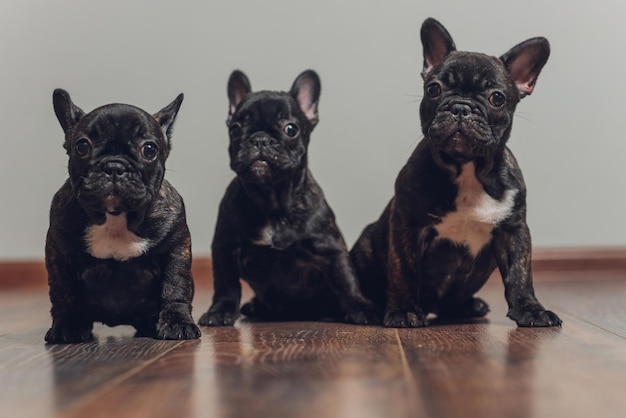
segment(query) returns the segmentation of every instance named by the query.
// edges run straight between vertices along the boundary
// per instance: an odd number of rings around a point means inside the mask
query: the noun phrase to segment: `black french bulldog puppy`
[[[254,298],[241,307],[241,313],[257,320],[343,320],[357,324],[380,323],[380,318],[373,304],[364,298],[358,289],[345,243],[321,189],[308,169],[307,152],[310,134],[318,121],[317,107],[321,89],[319,77],[314,71],[308,70],[299,75],[289,92],[268,91],[252,92],[248,78],[241,71],[234,71],[228,80],[229,113],[227,121],[230,138],[229,152],[231,168],[237,175],[229,185],[221,202],[212,247],[212,254],[215,291],[211,307],[200,319],[199,324],[213,326],[232,325],[240,314],[241,278],[247,282],[255,292]]]
[[[477,53],[457,51],[450,35],[440,23],[433,19],[427,19],[420,30],[424,52],[424,95],[420,108],[423,138],[396,179],[395,194],[378,221],[366,227],[350,253],[364,294],[385,310],[384,325],[391,327],[420,327],[426,325],[428,313],[450,318],[482,317],[489,311],[488,304],[474,296],[498,266],[505,286],[505,294],[509,307],[508,316],[520,326],[558,326],[562,322],[553,312],[545,310],[534,295],[531,267],[531,239],[526,220],[526,189],[520,168],[506,143],[510,135],[515,108],[520,99],[532,92],[537,78],[549,55],[549,42],[544,38],[533,38],[519,44],[499,58]]]
[[[186,222],[183,200],[171,184],[164,179],[165,161],[170,151],[170,141],[173,124],[183,99],[182,93],[169,105],[153,116],[134,106],[119,104],[104,105],[86,114],[72,102],[67,91],[56,89],[53,95],[54,111],[65,133],[64,147],[69,155],[69,178],[53,198],[46,244],[46,257],[53,324],[44,339],[49,343],[74,343],[91,339],[94,320],[109,325],[129,324],[136,328],[138,336],[146,336],[162,339],[191,339],[200,337],[200,332],[190,315],[194,288],[191,273],[191,238]]]

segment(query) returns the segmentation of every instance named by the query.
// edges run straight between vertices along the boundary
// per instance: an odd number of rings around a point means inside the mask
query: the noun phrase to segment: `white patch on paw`
[[[125,212],[117,216],[106,214],[106,220],[104,224],[100,225],[93,225],[88,227],[85,232],[85,240],[89,254],[96,258],[103,259],[112,259],[123,261],[140,256],[148,251],[150,247],[150,241],[139,237],[127,229],[127,216]]]
[[[482,185],[476,177],[474,163],[468,163],[463,166],[460,174],[456,181],[458,188],[458,195],[456,199],[456,211],[449,213],[443,217],[441,223],[435,225],[438,235],[437,239],[447,239],[455,243],[467,246],[471,254],[475,257],[492,238],[492,230],[502,221],[511,215],[514,204],[514,200],[518,190],[507,190],[501,200],[497,200],[486,193]]]

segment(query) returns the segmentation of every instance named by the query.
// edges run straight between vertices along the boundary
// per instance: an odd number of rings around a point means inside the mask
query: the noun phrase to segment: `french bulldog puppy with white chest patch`
[[[65,133],[64,147],[69,155],[69,178],[53,198],[46,244],[46,257],[53,323],[44,339],[49,343],[74,343],[92,339],[93,322],[97,321],[111,326],[125,324],[135,326],[138,335],[163,339],[191,339],[200,337],[200,332],[190,315],[194,288],[191,273],[191,242],[182,198],[170,183],[164,179],[165,161],[169,154],[172,127],[183,99],[183,95],[153,116],[134,106],[119,104],[105,105],[86,114],[72,102],[67,92],[58,88],[53,95],[54,111]]]
[[[321,90],[319,76],[309,69],[297,77],[289,92],[271,91],[252,92],[248,78],[241,71],[234,71],[228,80],[229,113],[228,117],[230,166],[237,175],[229,185],[221,202],[212,247],[212,254],[215,291],[212,304],[199,320],[200,325],[215,326],[233,325],[240,313],[257,320],[336,320],[362,324],[380,323],[379,315],[372,303],[364,298],[358,288],[346,245],[323,193],[308,167],[308,147],[311,133],[318,120],[318,102]],[[245,280],[254,291],[255,297],[240,308],[241,292],[240,278]]]
[[[488,313],[488,305],[474,295],[483,285],[495,269],[499,268],[505,287],[505,296],[509,307],[508,316],[520,326],[558,326],[562,322],[555,313],[544,309],[534,295],[531,267],[531,239],[526,220],[526,189],[520,168],[506,143],[510,135],[515,108],[520,99],[532,92],[539,74],[549,56],[549,42],[544,38],[533,38],[519,44],[499,58],[479,53],[457,51],[454,42],[445,28],[434,19],[427,19],[422,26],[424,96],[420,106],[421,125],[424,137],[398,175],[395,185],[395,194],[378,221],[367,226],[350,253],[364,294],[385,310],[384,325],[391,327],[420,327],[427,324],[427,315],[433,313],[446,318],[482,317]]]

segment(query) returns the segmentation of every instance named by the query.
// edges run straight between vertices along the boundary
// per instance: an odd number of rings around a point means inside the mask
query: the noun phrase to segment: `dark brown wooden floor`
[[[441,324],[422,329],[400,330],[329,323],[238,323],[235,328],[203,329],[202,340],[181,342],[134,338],[130,327],[96,327],[97,341],[86,344],[46,346],[42,338],[49,325],[49,303],[45,289],[7,290],[0,292],[0,416],[5,417],[281,417],[340,417],[344,418],[392,417],[626,417],[626,282],[620,274],[605,273],[602,281],[593,272],[571,274],[577,281],[540,282],[535,286],[540,300],[558,313],[565,322],[562,328],[522,329],[506,318],[502,285],[491,281],[480,294],[493,308],[485,321],[468,324]],[[196,296],[194,316],[198,317],[209,304],[210,291],[201,289]]]

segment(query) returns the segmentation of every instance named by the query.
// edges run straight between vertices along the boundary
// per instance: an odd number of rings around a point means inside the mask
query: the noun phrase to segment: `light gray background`
[[[283,0],[243,1],[232,0],[188,1],[70,1],[23,0],[0,3],[1,100],[2,146],[0,153],[0,259],[42,259],[50,199],[66,178],[66,156],[62,147],[63,135],[52,111],[51,94],[55,87],[67,88],[75,102],[86,111],[110,102],[131,103],[154,113],[184,91],[185,98],[175,129],[167,176],[185,198],[195,255],[209,255],[218,202],[232,176],[227,163],[226,80],[235,67],[247,73],[254,89],[288,89],[299,72],[312,67],[322,76],[320,122],[312,136],[309,156],[313,173],[322,186],[349,244],[353,244],[364,225],[376,219],[392,194],[393,179],[420,138],[418,112],[422,55],[418,28],[429,15],[440,20],[450,31],[459,49],[480,51],[499,56],[521,40],[542,34],[551,41],[552,54],[538,82],[535,93],[519,104],[510,145],[522,166],[528,186],[528,220],[536,247],[626,245],[625,161],[626,157],[624,59],[626,4],[623,0],[586,2],[546,1],[455,1]]]

